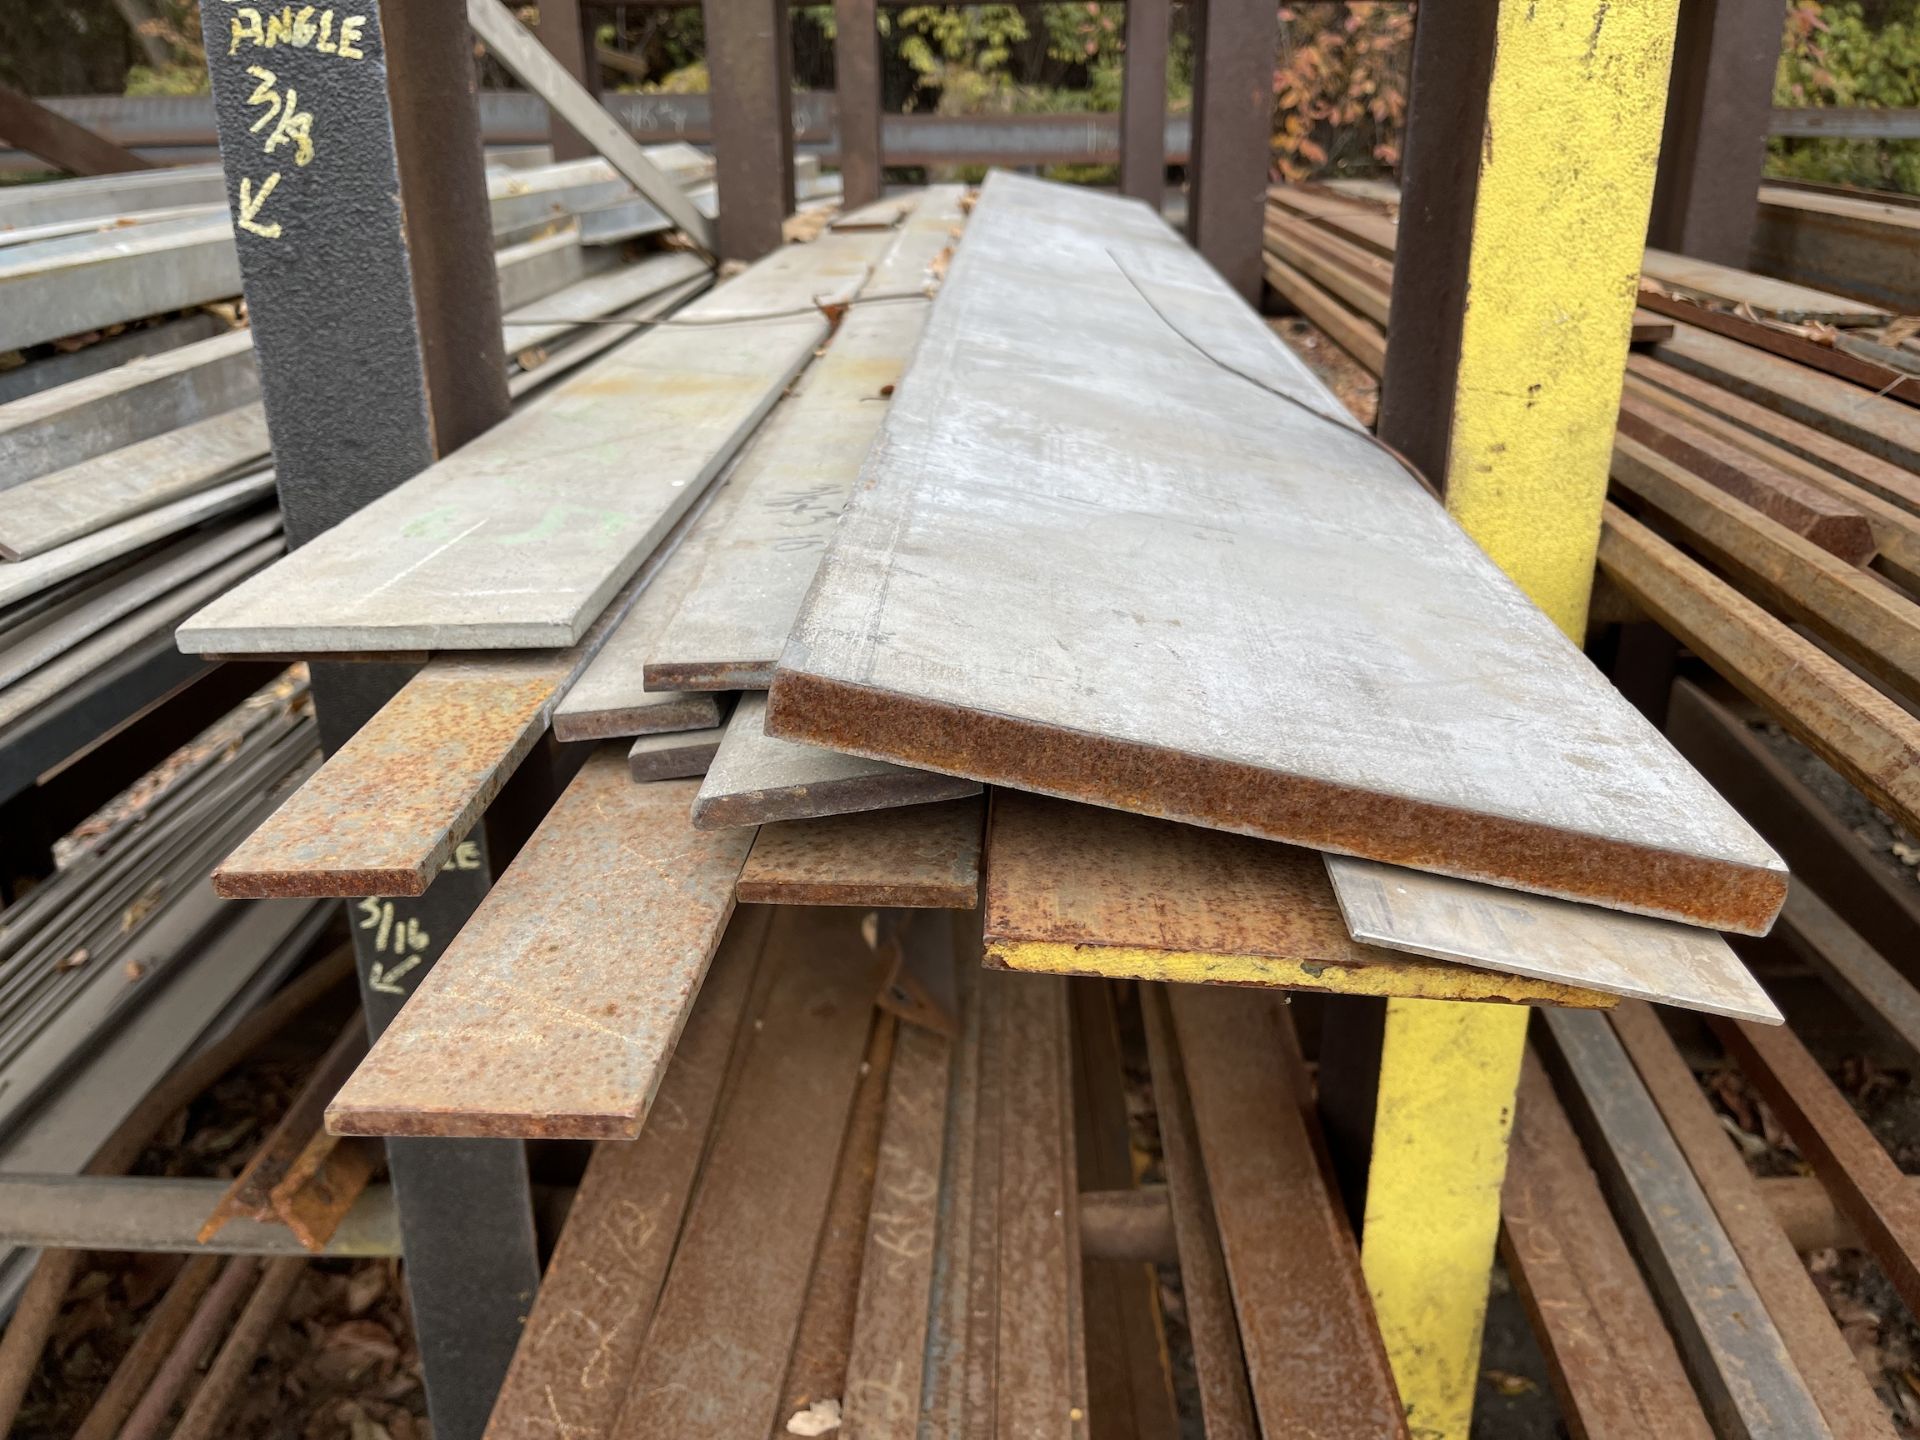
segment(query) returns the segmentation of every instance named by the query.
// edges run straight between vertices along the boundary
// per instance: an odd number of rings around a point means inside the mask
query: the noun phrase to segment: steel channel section
[[[1779,9],[1763,0],[1700,0],[1681,7],[1649,239],[1657,247],[1740,268],[1749,265],[1759,207],[1758,192],[1764,166],[1775,70],[1780,50]]]
[[[1189,234],[1196,249],[1248,302],[1257,304],[1261,295],[1264,216],[1271,136],[1272,76],[1278,41],[1274,9],[1255,0],[1206,0],[1195,8],[1199,37],[1196,56]]]
[[[850,210],[879,199],[883,190],[881,119],[881,61],[875,0],[834,0],[835,36],[836,122],[844,209]]]
[[[703,10],[711,79],[711,117],[720,203],[719,242],[722,259],[755,260],[782,244],[782,223],[793,208],[794,183],[790,29],[786,0],[705,0]]]
[[[1123,194],[1142,200],[1158,212],[1164,203],[1166,174],[1167,74],[1171,14],[1169,0],[1127,0],[1124,15],[1123,87],[1120,124],[1120,189]]]
[[[271,47],[232,6],[202,0],[216,115],[289,545],[299,545],[431,464],[435,451],[425,354],[419,332],[381,19],[373,10],[277,34]],[[387,1147],[429,1404],[437,1435],[463,1440],[480,1437],[533,1298],[539,1275],[524,1145],[497,1141],[395,1141]],[[369,1029],[378,1036],[487,891],[490,873],[483,838],[475,837],[423,897],[348,906]],[[400,665],[314,665],[313,685],[323,747],[332,753],[394,694],[411,672]],[[441,209],[413,236],[420,249],[481,241],[491,266],[490,226],[483,191],[449,183],[479,211],[462,225]],[[444,166],[459,162],[445,147],[446,95],[429,131],[413,125],[408,138]],[[444,281],[472,262],[445,257],[426,268]],[[490,306],[491,276],[477,308]],[[491,353],[500,355],[496,313]]]

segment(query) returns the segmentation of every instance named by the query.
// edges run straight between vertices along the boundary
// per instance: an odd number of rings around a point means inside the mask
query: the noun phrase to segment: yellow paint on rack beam
[[[1678,0],[1501,0],[1476,204],[1447,481],[1447,507],[1463,527],[1577,645],[1584,635],[1666,96]],[[1363,1268],[1415,1440],[1468,1440],[1512,1111],[1526,1032],[1525,1010],[1398,999],[1388,1003],[1362,1250]]]
[[[1379,962],[1357,965],[1276,957],[1044,941],[988,940],[985,958],[990,965],[1023,972],[1182,983],[1235,984],[1332,994],[1470,1002],[1510,1007],[1538,1004],[1603,1010],[1619,1003],[1616,995],[1401,954],[1383,955]]]
[[[1579,644],[1583,634],[1665,107],[1678,0],[1502,0],[1475,214],[1447,486],[1448,508],[1489,554]]]
[[[1388,1002],[1362,1247],[1362,1267],[1414,1440],[1465,1440],[1469,1434],[1514,1104],[1528,1024],[1527,1009],[1417,1000]]]

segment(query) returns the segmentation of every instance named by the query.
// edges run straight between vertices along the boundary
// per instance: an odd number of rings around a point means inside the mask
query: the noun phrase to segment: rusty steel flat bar
[[[930,1299],[953,1048],[948,1039],[916,1026],[900,1025],[888,1081],[854,1322],[843,1374],[843,1422],[849,1434],[880,1440],[912,1440],[918,1429]],[[945,934],[934,937],[944,948]]]
[[[1296,847],[1003,789],[995,793],[985,848],[987,962],[1010,969],[1119,978],[1236,984],[1337,993],[1605,1007],[1615,998],[1600,992],[1459,965],[1357,944],[1342,919],[1320,854]]]
[[[999,1016],[1002,993],[990,971],[974,975],[974,1005],[980,1015],[975,1099],[972,1189],[966,1245],[965,1326],[956,1338],[964,1434],[969,1437],[995,1435],[998,1415],[999,1325],[998,1314],[1003,1156],[1002,1147],[1006,1122],[1006,1078],[1002,1027]]]
[[[711,728],[640,736],[635,739],[627,754],[629,773],[636,783],[704,777],[716,752],[725,730],[716,726]]]
[[[767,960],[777,967],[712,1142],[639,1363],[610,1436],[617,1440],[666,1435],[757,1435],[770,1433],[786,1418],[775,1414],[871,1030],[877,970],[853,912],[788,908],[774,912]]]
[[[1889,875],[1849,827],[1807,784],[1798,778],[1741,719],[1689,681],[1675,682],[1667,721],[1670,737],[1708,779],[1777,845],[1790,864],[1796,881],[1812,887],[1880,954],[1899,962],[1920,952],[1920,898],[1904,880]],[[1920,967],[1908,966],[1902,970],[1911,979]]]
[[[233,1219],[274,1220],[279,1216],[272,1199],[275,1188],[285,1179],[317,1130],[322,1130],[326,1106],[367,1052],[369,1042],[364,1020],[356,1014],[308,1075],[289,1107],[238,1175],[200,1229],[200,1240],[207,1241]]]
[[[1174,986],[1167,995],[1246,1357],[1251,1392],[1264,1432],[1375,1440],[1409,1433],[1361,1269],[1353,1234],[1320,1165],[1277,1031],[1292,1024],[1276,997],[1235,995],[1212,987]]]
[[[1612,472],[1617,485],[1667,520],[1685,543],[1739,583],[1743,593],[1808,626],[1893,689],[1911,699],[1920,698],[1920,607],[1878,576],[1867,573],[1720,490],[1672,460],[1623,436],[1617,441]]]
[[[1127,1084],[1113,983],[1104,981],[1067,981],[1072,1035],[1073,1094],[1084,1321],[1090,1415],[1097,1417],[1094,1428],[1143,1440],[1178,1440],[1179,1425],[1172,1379],[1166,1356],[1157,1276],[1136,1257],[1101,1258],[1088,1253],[1088,1192],[1128,1194],[1134,1178],[1134,1154],[1128,1109]],[[1167,1240],[1171,1240],[1170,1216],[1163,1202],[1158,1211]]]
[[[1683,297],[1667,294],[1642,286],[1641,303],[1649,309],[1852,382],[1879,394],[1887,395],[1920,404],[1920,377],[1847,351],[1749,316],[1717,310]]]
[[[733,887],[751,840],[751,831],[698,832],[686,822],[693,782],[634,785],[619,754],[607,750],[586,764],[328,1110],[328,1127],[337,1133],[495,1137],[630,1138],[638,1133],[734,905]]]
[[[1741,691],[1866,794],[1912,827],[1920,827],[1920,721],[1770,614],[1610,503],[1597,557],[1602,572]]]
[[[977,797],[895,809],[762,825],[738,881],[737,897],[745,903],[841,905],[972,910],[978,901],[984,801]]]
[[[704,512],[696,505],[621,590],[576,646],[563,651],[451,655],[431,662],[414,675],[214,871],[214,889],[225,898],[281,898],[300,895],[419,896],[438,873],[460,865],[459,846],[546,732],[556,706],[671,561]]]
[[[1621,439],[1654,450],[1698,479],[1750,507],[1853,566],[1864,565],[1875,556],[1875,534],[1865,514],[1830,491],[1765,463],[1760,458],[1629,389],[1622,397],[1619,425]],[[1616,451],[1614,480],[1626,481],[1621,461]]]
[[[1077,1157],[1072,1116],[1071,1043],[1065,982],[1057,978],[995,974],[984,976],[988,1020],[997,1027],[1002,1091],[999,1131],[994,1400],[997,1434],[1086,1440],[1088,1397],[1077,1218]]]
[[[787,1417],[808,1407],[815,1398],[846,1395],[849,1355],[853,1342],[868,1223],[880,1161],[881,1135],[897,1043],[903,1029],[894,1016],[883,1013],[876,1016],[840,1155],[824,1222],[775,1413],[775,1430],[781,1430]]]
[[[570,1210],[486,1432],[485,1440],[561,1440],[570,1435],[604,1435],[613,1422],[646,1334],[694,1186],[731,1062],[749,1014],[748,1001],[764,950],[757,944],[727,944],[717,954],[661,1085],[654,1116],[636,1140],[599,1142]]]
[[[1502,1200],[1501,1252],[1546,1359],[1556,1398],[1573,1434],[1585,1436],[1668,1435],[1674,1440],[1712,1440],[1713,1435],[1672,1339],[1537,1056],[1529,1053],[1524,1064]]]
[[[1240,1352],[1240,1325],[1233,1312],[1233,1293],[1215,1219],[1192,1108],[1165,985],[1140,985],[1140,1018],[1146,1030],[1146,1058],[1154,1087],[1154,1115],[1158,1118],[1167,1174],[1167,1196],[1181,1268],[1181,1291],[1187,1300],[1187,1331],[1194,1349],[1194,1378],[1200,1392],[1200,1413],[1212,1440],[1255,1440],[1260,1432],[1254,1423],[1254,1400],[1246,1387],[1246,1361]]]
[[[1693,1171],[1605,1018],[1545,1011],[1545,1059],[1563,1103],[1660,1303],[1697,1391],[1718,1434],[1748,1440],[1822,1440],[1832,1434]]]
[[[1821,977],[1849,1007],[1916,1057],[1920,1057],[1920,990],[1803,882],[1795,881],[1774,937],[1784,952],[1801,961]]]
[[[1777,1030],[1764,1034],[1744,1023],[1714,1023],[1715,1032],[1757,1091],[1766,1100],[1833,1197],[1835,1204],[1854,1224],[1891,1284],[1910,1308],[1920,1307],[1920,1199],[1884,1147],[1804,1045],[1789,1031]]]
[[[1760,1186],[1653,1009],[1635,1001],[1618,1008],[1611,1017],[1613,1027],[1712,1207],[1831,1430],[1849,1440],[1895,1440],[1891,1421],[1834,1322],[1831,1312],[1762,1194]]]
[[[946,1146],[938,1199],[921,1412],[929,1440],[960,1440],[966,1420],[967,1340],[971,1298],[969,1285],[979,1103],[982,1023],[978,966],[970,958],[977,953],[977,925],[970,919],[956,919],[953,928],[960,1023],[945,1120]]]

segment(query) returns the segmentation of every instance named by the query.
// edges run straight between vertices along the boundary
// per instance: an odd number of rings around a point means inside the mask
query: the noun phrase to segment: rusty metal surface
[[[322,1131],[326,1106],[367,1052],[368,1042],[364,1021],[356,1013],[309,1074],[287,1110],[208,1217],[198,1236],[203,1244],[233,1219],[272,1220],[278,1213],[273,1197],[277,1188],[294,1171],[316,1133]]]
[[[1265,1433],[1376,1440],[1408,1433],[1350,1229],[1322,1174],[1277,1031],[1291,1022],[1276,997],[1246,997],[1207,987],[1175,986],[1167,992],[1206,1175],[1232,1286],[1254,1402]]]
[[[970,1299],[969,1285],[981,1048],[980,972],[972,957],[977,954],[977,930],[970,919],[953,924],[961,1025],[949,1090],[946,1123],[947,1142],[938,1203],[921,1408],[923,1430],[929,1440],[959,1440],[966,1422],[967,1337]]]
[[[939,803],[763,825],[740,875],[738,895],[743,902],[789,904],[971,909],[978,903],[983,799],[972,797]]]
[[[758,1436],[773,1433],[784,1378],[870,1032],[878,969],[851,912],[791,909],[775,911],[767,961],[778,967],[714,1136],[640,1362],[611,1435],[617,1440],[686,1435]]]
[[[1165,1161],[1170,1218],[1175,1237],[1202,1414],[1210,1440],[1254,1440],[1258,1436],[1226,1264],[1195,1128],[1196,1124],[1182,1066],[1166,986],[1142,985],[1140,994],[1155,1108]]]
[[[858,1298],[843,1374],[843,1433],[851,1440],[913,1440],[918,1429],[953,1047],[947,1038],[915,1026],[900,1026],[888,1079],[858,1285]]]
[[[881,947],[891,952],[890,968],[876,1004],[904,1022],[929,1030],[950,1040],[958,1037],[960,1017],[959,991],[952,944],[955,929],[938,916],[916,924],[910,914],[894,911],[882,917],[890,920]]]
[[[1083,1190],[1078,1198],[1082,1258],[1140,1261],[1155,1265],[1179,1264],[1179,1253],[1168,1187],[1163,1184],[1144,1184],[1136,1188]]]
[[[1674,1440],[1711,1440],[1712,1434],[1668,1330],[1537,1057],[1529,1053],[1523,1070],[1501,1206],[1501,1252],[1546,1359],[1556,1398],[1576,1435],[1671,1435]]]
[[[668,1269],[733,1055],[737,1052],[769,918],[765,912],[743,912],[715,960],[664,1079],[655,1107],[637,1140],[600,1142],[581,1183],[486,1432],[485,1440],[566,1440],[605,1433],[617,1414]]]
[[[637,1133],[733,907],[733,890],[751,831],[696,832],[686,820],[693,781],[634,785],[619,752],[596,753],[575,779],[330,1107],[327,1124],[337,1133],[598,1138],[630,1138]]]
[[[1077,1220],[1077,1159],[1072,1115],[1071,1046],[1065,981],[997,973],[984,976],[989,1018],[998,1028],[1002,1090],[999,1135],[995,1408],[999,1435],[1086,1440],[1088,1399]]]
[[[1852,565],[1863,565],[1872,558],[1877,544],[1865,515],[1825,490],[1766,463],[1728,441],[1629,391],[1623,395],[1618,423],[1620,434],[1687,468],[1692,474]],[[1616,472],[1616,480],[1631,479]]]
[[[1075,1127],[1077,1220],[1079,1228],[1090,1436],[1095,1440],[1179,1440],[1179,1424],[1163,1333],[1157,1276],[1137,1256],[1104,1259],[1088,1253],[1088,1191],[1127,1195],[1135,1170],[1125,1070],[1114,986],[1110,981],[1068,981],[1073,1077],[1071,1112]],[[1163,1202],[1158,1211],[1167,1240],[1171,1240],[1170,1216]]]
[[[789,1415],[806,1408],[815,1400],[843,1395],[862,1273],[864,1244],[873,1197],[887,1096],[900,1027],[892,1016],[877,1015],[840,1155],[820,1240],[774,1417],[777,1432]]]
[[[1003,993],[1000,978],[984,971],[974,974],[974,1008],[980,1015],[975,1077],[972,1195],[967,1221],[964,1325],[955,1338],[959,1351],[956,1361],[961,1388],[957,1427],[951,1432],[968,1440],[993,1440],[997,1433],[999,1251],[1001,1244],[1002,1139],[1006,1124],[1005,1106],[1007,1083],[999,1002]]]
[[[383,1145],[369,1137],[339,1137],[317,1129],[270,1194],[271,1210],[309,1252],[321,1253],[361,1195],[387,1162]]]
[[[1760,1190],[1760,1186],[1653,1009],[1637,1002],[1621,1006],[1612,1017],[1614,1029],[1711,1205],[1831,1430],[1852,1440],[1894,1440],[1893,1425],[1836,1325],[1827,1305]]]
[[[1837,1208],[1851,1219],[1884,1273],[1910,1309],[1920,1309],[1920,1199],[1883,1146],[1811,1054],[1788,1029],[1714,1021],[1715,1033],[1768,1104],[1832,1195]]]
[[[1746,507],[1673,462],[1623,437],[1615,446],[1615,481],[1669,520],[1689,546],[1739,583],[1746,593],[1791,618],[1807,624],[1875,676],[1910,699],[1920,698],[1920,608],[1879,577],[1862,571],[1809,540],[1751,514]]]
[[[649,735],[636,738],[628,753],[629,772],[635,783],[651,783],[655,781],[701,777],[706,773],[724,731],[717,727],[678,733]]]
[[[1612,998],[1590,991],[1362,946],[1350,939],[1318,853],[1298,847],[1002,789],[994,795],[986,845],[986,946],[989,963],[1052,972],[1265,985],[1302,989],[1587,1006],[1608,1006]]]
[[[1610,504],[1597,556],[1601,570],[1710,665],[1872,799],[1913,827],[1920,826],[1920,721],[1784,624]]]

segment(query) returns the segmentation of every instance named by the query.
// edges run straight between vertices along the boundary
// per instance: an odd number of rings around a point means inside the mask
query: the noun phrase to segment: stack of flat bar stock
[[[601,1141],[490,1434],[758,1434],[834,1395],[852,1416],[996,1413],[1004,1433],[1038,1433],[1086,1405],[1081,1256],[1095,1256],[1062,1194],[1133,1179],[1100,1134],[1073,1131],[1107,992],[1061,976],[1184,977],[1263,988],[1533,1003],[1571,1014],[1636,997],[1772,1025],[1781,1017],[1715,930],[1764,933],[1787,891],[1782,862],[1155,215],[1131,202],[997,174],[974,202],[953,186],[899,195],[772,255],[555,385],[506,422],[192,616],[176,637],[189,653],[432,658],[216,871],[225,896],[419,895],[546,732],[580,744],[572,783],[332,1101],[337,1134],[585,1138]],[[1208,1406],[1257,1408],[1271,1434],[1345,1412],[1339,1434],[1404,1433],[1350,1239],[1314,1164],[1292,1027],[1277,1005],[1204,986],[1142,993],[1191,1297],[1212,1279],[1219,1385]],[[1269,1229],[1277,1185],[1328,1240],[1292,1275],[1228,1269],[1288,1249]],[[1275,1335],[1258,1283],[1314,1294],[1325,1347]],[[1338,1350],[1351,1372],[1312,1375],[1301,1359]],[[651,1219],[646,1245],[627,1244],[634,1204]]]

